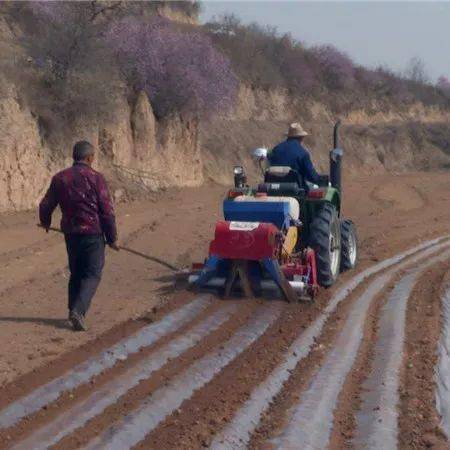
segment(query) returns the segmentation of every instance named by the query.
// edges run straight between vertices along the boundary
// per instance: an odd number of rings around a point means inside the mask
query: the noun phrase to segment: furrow
[[[349,314],[344,327],[334,344],[333,348],[313,380],[308,390],[304,393],[286,428],[280,436],[273,439],[272,443],[278,448],[301,448],[308,449],[325,448],[328,444],[333,424],[334,412],[339,394],[346,378],[352,367],[362,340],[366,315],[372,301],[393,278],[395,274],[411,264],[422,260],[436,251],[448,247],[448,242],[430,248],[405,261],[386,273],[377,277],[357,300]],[[440,256],[430,260],[429,265],[438,261],[444,257]],[[446,252],[445,257],[449,257]]]
[[[227,321],[236,310],[236,305],[228,305],[216,312],[194,327],[185,334],[176,338],[148,357],[115,379],[107,383],[88,397],[30,436],[25,440],[20,442],[13,448],[17,450],[39,450],[48,448],[55,444],[78,428],[82,427],[91,419],[102,413],[107,407],[115,403],[119,398],[163,366],[170,360],[179,356],[185,351],[197,344],[206,336],[216,330]]]
[[[131,448],[142,440],[187,399],[191,397],[194,392],[209,382],[225,367],[253,343],[279,318],[282,304],[278,304],[262,307],[246,325],[242,327],[222,346],[211,352],[193,364],[180,374],[172,379],[168,385],[157,390],[149,397],[143,401],[140,407],[126,416],[121,422],[108,428],[104,433],[92,441],[86,448],[91,449],[101,449],[106,448],[110,450]]]
[[[159,321],[147,326],[94,357],[76,366],[68,373],[49,382],[9,405],[0,412],[0,429],[11,427],[23,418],[36,412],[43,407],[58,399],[63,392],[71,390],[85,383],[102,372],[114,366],[116,362],[125,360],[129,355],[137,352],[142,348],[151,345],[164,336],[177,330],[184,325],[191,321],[211,303],[211,297],[200,297],[186,305],[168,314]]]
[[[274,398],[281,390],[291,373],[298,363],[308,355],[316,339],[321,333],[325,323],[340,303],[358,286],[370,276],[397,263],[418,251],[424,250],[438,244],[441,240],[437,239],[425,243],[386,260],[367,269],[357,275],[344,285],[332,298],[323,313],[293,343],[289,348],[279,366],[270,374],[268,378],[253,391],[249,399],[237,412],[232,420],[214,439],[210,447],[215,450],[236,449],[246,448],[252,434],[258,425],[264,412],[268,409]]]
[[[398,282],[388,298],[381,311],[377,341],[375,347],[373,369],[363,385],[362,405],[357,417],[357,425],[354,442],[357,447],[375,450],[381,448],[388,450],[397,448],[398,440],[399,375],[402,363],[405,335],[405,323],[407,303],[420,274],[433,265],[450,257],[450,253],[447,252],[431,259],[425,264],[417,268],[412,269]]]
[[[440,341],[438,345],[438,352],[439,358],[436,370],[436,407],[441,419],[440,426],[449,440],[450,438],[450,285],[446,285],[441,301],[442,305],[442,315],[443,321]]]

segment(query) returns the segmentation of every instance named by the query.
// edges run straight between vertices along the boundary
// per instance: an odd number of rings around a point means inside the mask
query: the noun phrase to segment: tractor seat
[[[265,183],[296,183],[299,188],[304,188],[303,177],[299,173],[288,166],[271,166],[265,171],[264,180]]]
[[[291,218],[295,220],[299,220],[300,214],[300,206],[299,201],[292,197],[270,196],[265,196],[257,197],[244,195],[236,197],[234,201],[239,202],[282,202],[289,203],[289,214]]]
[[[266,174],[282,178],[286,177],[292,171],[291,167],[287,166],[271,166],[266,170]]]
[[[268,183],[263,183],[258,185],[257,192],[260,193],[265,193],[269,196],[280,197],[293,197],[299,200],[303,199],[305,196],[305,190],[299,187],[298,183],[292,182],[293,183],[285,182],[272,182]]]

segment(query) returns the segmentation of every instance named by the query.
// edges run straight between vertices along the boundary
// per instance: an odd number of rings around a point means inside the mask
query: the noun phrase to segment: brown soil
[[[442,448],[448,448],[448,442],[439,427],[440,419],[436,410],[435,399],[435,367],[437,360],[437,344],[440,337],[441,297],[441,289],[444,276],[449,268],[449,263],[439,265],[422,275],[409,301],[406,322],[406,348],[403,356],[402,383],[400,390],[401,399],[399,425],[400,449]]]
[[[208,242],[212,237],[214,223],[219,217],[224,188],[212,184],[201,189],[171,190],[158,195],[152,194],[147,201],[118,206],[119,227],[123,244],[148,256],[144,258],[124,252],[109,252],[103,281],[88,317],[90,332],[74,334],[67,325],[65,296],[67,275],[65,251],[61,236],[54,234],[46,235],[36,227],[34,213],[0,216],[0,237],[5,244],[0,251],[1,272],[0,277],[0,345],[0,408],[143,326],[194,296],[173,283],[173,272],[157,260],[184,268],[192,261],[201,261],[207,252]],[[361,250],[359,270],[427,239],[446,234],[450,218],[450,209],[443,206],[450,201],[450,175],[446,173],[379,176],[350,180],[345,184],[344,214],[357,223]],[[315,304],[284,305],[281,318],[259,339],[203,388],[199,390],[140,444],[140,448],[198,448],[209,443],[212,435],[221,429],[248,397],[252,389],[267,376],[280,360],[284,350],[322,310],[335,288],[321,291]],[[86,443],[88,439],[137,406],[139,401],[235,332],[238,326],[246,321],[259,301],[240,299],[236,315],[193,348],[166,365],[85,426],[77,436],[71,435],[59,443],[57,448],[73,448]],[[336,334],[340,329],[362,285],[341,304],[326,325],[311,354],[299,364],[254,436],[251,445],[257,448],[285,422],[286,411],[301,395],[301,390],[320,365]],[[45,423],[101,385],[190,327],[192,323],[95,378],[90,387],[82,386],[6,432],[0,431],[0,446],[4,447]],[[408,349],[421,353],[413,357],[427,361],[419,375],[432,374],[433,351],[439,331],[439,306],[433,304],[432,315],[421,330],[417,319],[429,310],[430,290],[414,294],[408,313]],[[338,420],[333,440],[339,448],[345,447],[351,435],[352,417],[350,413]],[[379,302],[374,302],[368,319],[362,353],[374,338]],[[420,436],[407,441],[423,443],[425,430],[408,421],[401,423],[403,436]],[[358,358],[356,385],[361,382],[370,360],[370,351]],[[340,403],[339,410],[349,411],[357,407],[357,394],[353,391]],[[420,398],[430,408],[433,393],[431,386]],[[438,287],[442,272],[433,270],[430,276]],[[221,305],[215,302],[196,321],[208,315]],[[339,285],[352,277],[355,273],[347,273],[340,278]],[[411,304],[417,306],[419,312],[411,313]],[[412,325],[417,327],[410,337]]]
[[[0,273],[0,342],[8,342],[7,346],[0,346],[0,386],[52,360],[63,353],[91,341],[116,325],[130,319],[135,319],[173,296],[174,289],[172,271],[150,258],[158,258],[179,267],[187,267],[191,259],[202,260],[207,250],[207,241],[213,230],[213,224],[218,215],[224,189],[216,187],[212,189],[173,191],[151,198],[147,202],[118,206],[120,240],[122,244],[148,256],[148,260],[124,251],[119,252],[107,251],[107,265],[101,285],[88,316],[88,322],[91,328],[87,333],[73,334],[66,320],[67,315],[66,290],[68,272],[64,244],[61,236],[55,233],[47,235],[35,226],[36,220],[34,213],[1,216],[0,229],[1,242],[6,242],[7,253],[0,250],[2,265]],[[185,226],[180,227],[181,220]]]
[[[442,272],[446,266],[440,263],[423,274],[419,279],[408,303],[408,312],[406,329],[407,349],[403,358],[409,359],[407,351],[414,351],[416,373],[411,375],[412,364],[407,362],[409,380],[420,380],[421,386],[408,385],[401,388],[403,414],[400,421],[400,429],[401,443],[405,439],[403,428],[418,434],[421,440],[425,442],[432,442],[431,437],[424,439],[423,429],[418,432],[416,424],[411,428],[414,417],[424,417],[419,408],[414,407],[409,410],[405,401],[422,397],[421,409],[427,408],[433,412],[435,431],[442,438],[438,428],[439,421],[435,409],[434,383],[433,374],[435,362],[435,352],[440,330],[439,324],[440,310],[440,300],[436,295],[435,291],[439,289]],[[357,359],[346,381],[340,394],[335,414],[333,431],[330,441],[330,449],[337,450],[345,448],[352,448],[352,440],[356,425],[355,414],[359,410],[361,402],[362,386],[373,367],[373,347],[379,333],[378,324],[380,311],[384,304],[388,295],[402,276],[403,270],[377,298],[372,304],[367,317],[365,326],[364,337],[358,353]],[[403,448],[424,448],[420,445],[416,447],[411,439],[407,438],[411,441]],[[425,313],[430,319],[426,321],[425,328],[422,317]],[[417,304],[427,303],[420,310]],[[427,395],[420,391],[426,386]],[[433,305],[432,315],[430,311],[429,304]]]
[[[105,410],[104,414],[92,420],[75,436],[71,436],[62,440],[60,444],[66,449],[77,448],[86,443],[109,425],[137,407],[142,399],[150,396],[153,391],[169,382],[172,376],[182,371],[195,361],[214,348],[229,339],[238,328],[245,323],[251,313],[254,309],[255,304],[250,304],[240,309],[239,313],[234,314],[221,328],[209,335],[198,344],[182,354],[180,357],[168,362],[164,367],[153,374],[150,378],[143,381],[137,386],[129,391],[115,404]],[[107,378],[111,379],[111,374],[107,374]]]
[[[352,448],[351,441],[353,437],[356,424],[355,419],[355,412],[359,409],[361,400],[360,397],[361,387],[366,378],[368,373],[372,366],[373,350],[372,344],[376,340],[378,323],[378,315],[388,293],[392,288],[395,283],[393,281],[372,303],[368,313],[364,329],[364,333],[363,340],[359,349],[356,361],[351,371],[348,375],[338,399],[338,404],[335,413],[333,431],[330,440],[331,444],[330,449],[337,450],[347,448]]]
[[[253,387],[265,379],[279,362],[283,354],[299,332],[306,328],[318,311],[318,305],[303,305],[299,309],[298,305],[286,305],[282,316],[258,341],[228,366],[203,389],[199,391],[190,399],[182,404],[182,408],[173,414],[141,443],[137,448],[164,448],[193,449],[200,442],[204,445],[208,445],[211,438],[224,424],[232,418],[233,414],[249,396]],[[232,389],[227,388],[231,383]]]
[[[287,424],[287,420],[289,416],[288,412],[301,400],[301,392],[308,387],[310,382],[319,369],[332,346],[336,336],[345,324],[346,317],[354,302],[363,291],[364,287],[360,286],[338,306],[336,310],[327,321],[319,338],[316,340],[315,345],[307,357],[299,363],[285,384],[283,389],[275,399],[269,410],[264,416],[261,424],[255,433],[250,443],[250,448],[264,448],[264,443],[266,439],[276,436],[283,428]]]

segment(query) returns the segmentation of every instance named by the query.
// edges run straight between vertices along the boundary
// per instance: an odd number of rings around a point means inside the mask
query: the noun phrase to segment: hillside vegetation
[[[238,82],[262,90],[284,90],[287,95],[324,103],[336,114],[363,108],[369,113],[382,110],[403,109],[417,102],[446,109],[450,107],[450,92],[443,77],[437,87],[425,82],[426,77],[418,60],[409,80],[383,67],[373,70],[358,66],[345,54],[331,45],[307,47],[287,34],[281,35],[276,30],[256,24],[244,25],[235,17],[229,16],[201,27],[192,23],[199,9],[198,2],[95,2],[13,2],[2,7],[8,23],[13,30],[23,51],[15,66],[9,68],[11,78],[18,82],[19,64],[26,67],[21,86],[24,97],[30,105],[47,113],[46,107],[71,121],[80,114],[104,114],[114,108],[114,94],[120,89],[131,99],[145,89],[158,118],[177,112],[202,115],[228,111],[236,106]],[[167,8],[184,16],[184,23],[172,21],[161,15]],[[43,93],[48,104],[42,102]]]
[[[409,78],[396,74],[387,68],[369,69],[355,64],[347,55],[331,45],[314,46],[308,47],[292,38],[289,34],[281,35],[274,29],[256,24],[244,25],[234,16],[227,16],[218,21],[206,24],[205,28],[212,38],[214,43],[228,55],[238,76],[247,84],[264,89],[286,89],[289,94],[314,99],[330,105],[336,113],[341,113],[352,109],[369,108],[375,99],[386,109],[403,108],[415,102],[447,108],[450,106],[450,92],[445,78],[441,77],[439,85],[434,86],[426,82],[427,76],[420,60],[414,58],[409,69]]]
[[[196,22],[200,4],[196,2],[151,2],[94,1],[90,2],[5,2],[0,5],[0,94],[0,140],[2,144],[0,189],[0,210],[29,208],[35,204],[52,172],[66,164],[71,145],[78,138],[90,138],[101,150],[99,165],[115,185],[118,199],[147,190],[170,186],[199,185],[206,179],[225,182],[230,180],[224,169],[237,160],[252,165],[247,157],[248,149],[259,144],[271,145],[282,136],[287,122],[301,119],[314,134],[308,144],[318,149],[314,157],[320,167],[325,168],[331,125],[337,116],[345,118],[344,143],[349,150],[347,167],[365,171],[419,169],[446,166],[449,140],[447,123],[450,112],[450,83],[443,76],[436,86],[428,83],[419,60],[412,66],[408,77],[397,75],[385,68],[371,70],[357,65],[346,55],[331,45],[310,47],[272,29],[255,24],[246,26],[232,16],[201,26]],[[29,187],[29,177],[38,181]]]

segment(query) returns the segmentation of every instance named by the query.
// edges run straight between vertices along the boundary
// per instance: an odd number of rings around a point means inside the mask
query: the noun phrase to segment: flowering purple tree
[[[318,86],[318,80],[312,66],[302,55],[296,54],[284,61],[281,67],[283,72],[288,79],[290,89],[298,89],[300,94],[308,94],[312,90]]]
[[[276,52],[280,61],[280,68],[283,75],[286,78],[289,88],[297,91],[301,94],[308,94],[318,86],[319,82],[317,75],[317,67],[314,67],[313,62],[308,56],[307,52],[300,43],[294,40],[290,35],[287,34],[281,37],[279,44],[280,49]]]
[[[175,110],[193,113],[208,113],[228,110],[233,104],[237,91],[238,81],[232,70],[228,58],[216,50],[207,36],[199,32],[183,31],[174,27],[168,20],[157,18],[150,22],[146,22],[133,18],[128,18],[112,25],[105,38],[118,57],[122,69],[135,90],[146,90],[158,116],[164,116]]]
[[[341,52],[331,45],[327,45],[323,46],[317,46],[312,48],[312,53],[317,60],[321,68],[326,84],[332,89],[338,89],[350,86],[354,83],[355,69],[352,60],[345,54]]]
[[[61,24],[65,23],[72,24],[80,13],[86,14],[87,10],[82,3],[75,3],[60,1],[35,1],[27,3],[27,5],[35,16],[43,20],[49,21],[53,24],[57,23]]]
[[[103,81],[113,79],[116,72],[116,60],[127,80],[136,91],[144,89],[148,94],[157,115],[161,117],[175,110],[193,113],[207,113],[229,109],[234,101],[237,92],[238,82],[226,57],[216,50],[207,35],[173,25],[169,20],[152,15],[158,6],[157,2],[105,2],[93,0],[88,2],[42,1],[25,3],[24,7],[41,23],[37,37],[30,45],[30,54],[43,70],[47,78],[46,83],[52,86],[54,92],[59,85],[61,93],[67,92],[68,85],[80,79],[85,85],[90,78],[93,83],[99,82],[98,92],[108,85]],[[76,87],[75,92],[86,93],[86,89]]]

